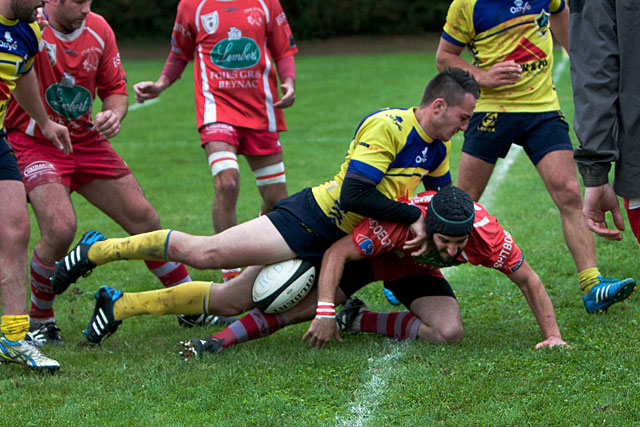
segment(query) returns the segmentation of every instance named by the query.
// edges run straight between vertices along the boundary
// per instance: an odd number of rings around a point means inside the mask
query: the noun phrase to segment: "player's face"
[[[454,106],[446,106],[443,113],[440,118],[438,128],[440,135],[438,139],[444,140],[450,140],[453,135],[459,131],[465,132],[467,128],[475,107],[476,101],[474,96],[468,93],[466,93],[461,104]]]
[[[432,246],[437,252],[442,261],[447,262],[452,262],[461,254],[468,241],[469,237],[468,235],[464,236],[448,236],[437,233],[432,234],[431,242]]]
[[[37,16],[37,9],[43,6],[43,0],[10,0],[10,8],[13,13],[18,20],[28,23],[31,23],[35,21]]]
[[[56,21],[59,27],[64,31],[72,31],[82,26],[83,23],[90,11],[91,0],[59,0],[54,12]]]

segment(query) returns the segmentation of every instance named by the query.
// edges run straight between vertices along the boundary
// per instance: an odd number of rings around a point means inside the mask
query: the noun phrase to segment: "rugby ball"
[[[266,313],[281,313],[288,310],[293,307],[305,297],[315,283],[316,275],[316,270],[312,262],[307,260],[295,259],[289,260],[265,266],[258,275],[255,280],[252,292],[252,299],[256,307]]]

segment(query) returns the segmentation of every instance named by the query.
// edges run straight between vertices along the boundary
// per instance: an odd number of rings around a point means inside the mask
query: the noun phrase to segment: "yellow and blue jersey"
[[[415,107],[410,109],[387,109],[376,112],[366,117],[357,129],[339,173],[331,181],[312,189],[315,200],[326,215],[336,226],[346,233],[350,233],[363,216],[342,210],[339,202],[342,183],[347,172],[356,174],[376,183],[379,191],[390,199],[397,200],[403,197],[411,197],[422,179],[426,187],[435,188],[451,183],[449,163],[450,142],[431,139],[426,135],[416,119]]]
[[[39,43],[41,38],[41,32],[36,22],[30,24],[17,20],[9,20],[0,15],[0,127],[3,123],[7,105],[11,97],[11,92],[15,88],[16,80],[29,71],[32,67],[35,56],[38,52]]]
[[[495,88],[481,87],[481,96],[476,105],[475,112],[539,112],[559,110],[559,104],[552,79],[553,55],[553,41],[549,23],[550,14],[557,13],[565,9],[565,0],[454,0],[449,8],[442,36],[447,41],[461,47],[466,46],[473,57],[473,64],[481,69],[488,70],[497,63],[512,60],[522,66],[522,74],[519,83]]]

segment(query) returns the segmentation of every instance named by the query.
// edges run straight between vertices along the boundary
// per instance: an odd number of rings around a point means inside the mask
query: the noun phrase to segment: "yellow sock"
[[[208,314],[208,310],[211,282],[187,282],[174,287],[150,291],[134,293],[126,293],[114,303],[114,316],[115,320],[122,320],[130,317],[147,314],[158,316],[166,314]]]
[[[18,341],[24,339],[29,329],[29,320],[28,315],[24,315],[12,316],[6,315],[8,316],[2,316],[0,322],[0,333],[4,335],[6,339],[13,341]]]
[[[97,265],[101,265],[109,262],[121,260],[166,260],[166,250],[168,243],[168,237],[171,230],[164,229],[132,236],[125,238],[112,238],[102,241],[95,242],[90,248],[88,254],[89,259]]]
[[[599,282],[598,276],[600,276],[599,270],[596,266],[592,268],[588,268],[579,272],[578,276],[579,280],[579,286],[584,296],[587,296],[595,285]]]

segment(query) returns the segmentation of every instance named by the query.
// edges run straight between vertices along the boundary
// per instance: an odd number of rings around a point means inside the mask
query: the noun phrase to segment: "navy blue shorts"
[[[569,128],[562,112],[558,111],[540,113],[513,113],[479,112],[473,114],[466,132],[462,151],[472,156],[483,160],[494,165],[498,158],[505,158],[512,144],[521,145],[535,166],[548,152],[563,150],[574,150],[569,135]]]
[[[394,295],[405,307],[409,308],[413,301],[421,297],[440,296],[448,296],[456,299],[455,295],[448,281],[444,278],[430,275],[410,275],[394,281],[384,283],[384,287],[392,291]],[[348,298],[354,293],[368,284],[377,281],[369,259],[363,259],[361,260],[346,262],[344,269],[339,285]]]
[[[275,203],[273,211],[266,214],[290,247],[295,252],[299,258],[315,258],[322,257],[324,251],[336,241],[347,235],[330,221],[317,203],[310,188],[305,189]]]
[[[0,180],[11,180],[22,181],[22,177],[19,170],[15,154],[7,142],[7,138],[5,132],[0,132]]]

